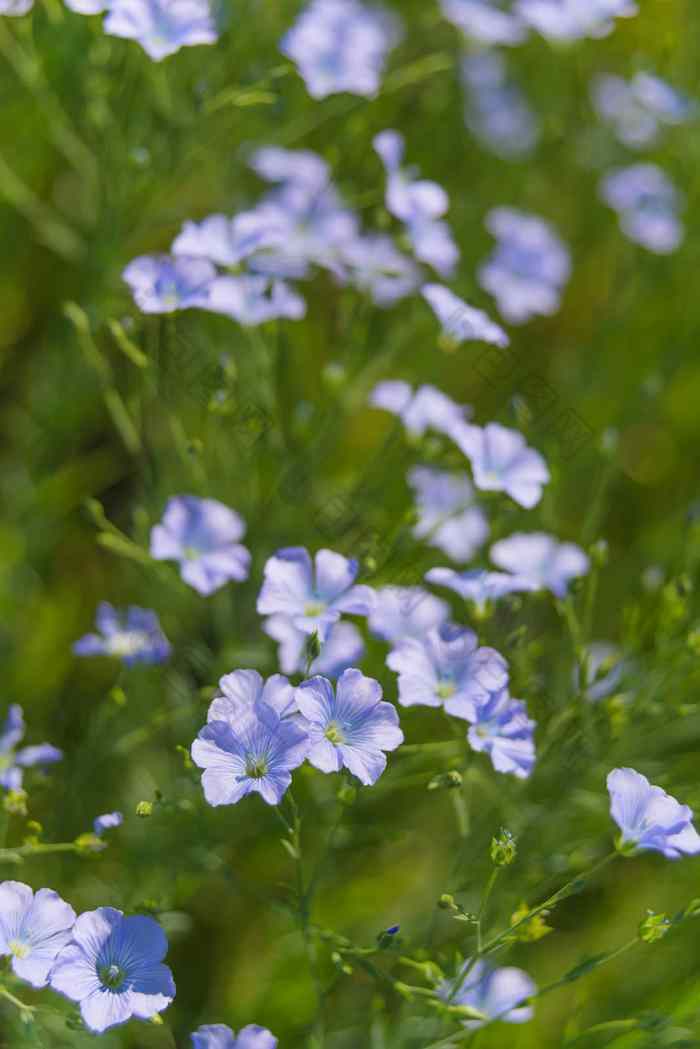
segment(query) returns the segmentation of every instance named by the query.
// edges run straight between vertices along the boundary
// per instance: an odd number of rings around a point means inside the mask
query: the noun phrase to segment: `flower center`
[[[127,656],[136,654],[146,646],[148,640],[145,634],[139,631],[125,631],[114,635],[108,640],[107,647],[110,653],[116,656]]]
[[[246,766],[246,773],[249,778],[256,779],[261,779],[267,774],[268,768],[268,764],[265,758],[261,757],[254,757],[252,756],[247,759]]]
[[[183,550],[183,555],[185,559],[190,561],[197,560],[200,556],[200,551],[192,546],[185,546]]]
[[[31,952],[31,948],[29,945],[18,940],[9,940],[8,946],[11,953],[15,958],[22,959],[26,958]]]
[[[123,969],[116,964],[112,964],[103,966],[98,969],[98,975],[101,982],[104,986],[111,990],[117,990],[123,983],[126,975]]]
[[[320,616],[326,610],[326,606],[322,601],[309,601],[305,606],[304,612],[304,616],[312,618]]]
[[[325,738],[330,742],[335,745],[343,743],[345,739],[341,726],[336,721],[330,721],[326,727],[325,732]]]
[[[439,682],[436,692],[437,696],[441,699],[447,699],[454,695],[456,691],[456,688],[453,682],[447,681]]]

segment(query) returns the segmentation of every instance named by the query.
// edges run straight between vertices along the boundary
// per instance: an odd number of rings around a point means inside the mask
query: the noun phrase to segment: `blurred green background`
[[[386,926],[400,921],[405,954],[432,943],[443,962],[471,946],[468,930],[434,908],[440,893],[464,886],[460,902],[474,910],[490,868],[487,846],[501,825],[513,830],[521,847],[492,901],[490,925],[499,930],[522,901],[532,904],[608,851],[612,837],[604,781],[614,764],[631,764],[700,810],[696,605],[700,379],[697,215],[700,209],[700,141],[697,124],[668,132],[649,156],[666,169],[686,196],[687,240],[672,257],[655,257],[626,241],[596,191],[602,170],[632,159],[595,120],[587,92],[592,74],[647,69],[700,98],[700,8],[689,0],[643,0],[639,17],[620,21],[610,38],[556,48],[534,38],[509,58],[543,123],[542,142],[529,159],[506,163],[483,150],[464,128],[458,35],[429,0],[395,2],[408,30],[374,102],[343,95],[314,103],[276,45],[302,5],[268,0],[232,2],[218,46],[187,49],[156,66],[136,44],[103,36],[99,18],[81,18],[51,0],[23,19],[0,18],[0,648],[3,704],[23,704],[31,743],[47,739],[65,750],[65,762],[31,781],[29,815],[43,824],[46,841],[70,841],[104,811],[123,809],[126,823],[100,857],[36,857],[0,874],[55,888],[80,911],[103,904],[155,912],[168,930],[178,994],[162,1028],[137,1023],[101,1037],[106,1049],[184,1047],[198,1023],[265,1024],[279,1037],[281,1049],[307,1047],[316,1000],[288,899],[293,873],[273,814],[254,798],[234,808],[209,810],[182,755],[204,720],[212,684],[236,666],[276,672],[276,647],[262,634],[254,606],[264,561],[281,545],[352,549],[352,536],[322,516],[333,499],[354,510],[381,550],[411,507],[404,469],[421,455],[397,438],[390,417],[366,408],[367,393],[380,378],[430,382],[474,406],[476,419],[518,425],[547,456],[554,478],[540,507],[528,514],[500,501],[493,535],[539,527],[580,543],[609,541],[588,638],[622,644],[634,659],[626,703],[616,696],[594,708],[594,746],[584,739],[571,680],[572,644],[559,617],[544,597],[505,607],[478,631],[512,660],[514,685],[539,723],[540,764],[526,785],[498,775],[477,755],[465,776],[471,826],[460,845],[449,792],[425,790],[430,777],[452,765],[422,750],[392,755],[387,774],[347,812],[323,871],[312,919],[365,946]],[[306,321],[245,330],[224,318],[193,312],[165,318],[139,316],[119,275],[136,254],[166,250],[184,219],[248,208],[265,190],[245,161],[263,143],[317,150],[367,227],[384,225],[383,174],[371,137],[390,126],[406,134],[408,158],[451,194],[450,221],[463,256],[453,289],[469,302],[495,312],[473,275],[492,245],[482,223],[488,208],[505,203],[551,219],[573,251],[573,274],[558,315],[511,331],[519,368],[509,384],[485,381],[478,344],[445,352],[433,316],[418,297],[383,312],[322,274],[301,288],[309,301]],[[647,1017],[647,1027],[616,1039],[618,1047],[700,1046],[700,950],[695,926],[689,923],[655,946],[644,946],[538,1003],[535,1020],[522,1027],[498,1025],[481,1034],[478,1049],[550,1049],[603,1022]],[[673,912],[700,891],[698,860],[676,864],[650,856],[616,864],[550,916],[555,932],[536,944],[520,944],[508,955],[544,986],[587,957],[630,940],[647,908]],[[218,498],[243,514],[254,559],[250,580],[205,600],[181,584],[174,567],[143,564],[97,542],[95,498],[115,525],[143,546],[168,497],[182,491]],[[322,943],[327,1049],[420,1049],[438,1037],[422,1010],[361,969],[339,977]],[[123,672],[106,660],[77,661],[70,652],[101,600],[155,608],[176,652],[169,666]],[[333,781],[306,768],[294,776],[309,864],[319,857],[336,812]],[[51,1012],[26,1029],[11,1005],[0,1004],[0,1046],[88,1046],[94,1040]],[[446,728],[433,711],[402,712],[407,744],[446,738]],[[370,582],[385,583],[413,570],[424,553],[402,540]],[[591,437],[575,457],[567,456],[558,412],[577,412]],[[364,666],[395,700],[395,676],[384,666],[385,646],[372,640]],[[21,817],[5,816],[7,843],[18,843],[26,831]],[[583,1049],[612,1044],[610,1028],[576,1043]],[[412,983],[391,951],[376,964]],[[138,820],[135,806],[162,794],[151,820]],[[554,390],[555,413],[538,411],[538,389]],[[642,577],[658,565],[664,582],[650,592]],[[126,338],[148,358],[141,368],[123,350]],[[24,1000],[56,1007],[55,999],[20,988]],[[352,493],[369,477],[378,493],[372,500]]]

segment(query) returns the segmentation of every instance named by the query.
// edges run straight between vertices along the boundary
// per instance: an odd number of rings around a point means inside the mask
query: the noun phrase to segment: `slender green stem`
[[[480,955],[482,949],[482,925],[488,903],[501,869],[500,867],[495,867],[488,881],[482,897],[477,917],[477,950]]]
[[[35,1011],[35,1007],[27,1005],[10,992],[6,987],[0,985],[0,996],[13,1004],[24,1016],[31,1017]]]
[[[0,863],[5,862],[14,862],[19,858],[35,855],[57,853],[74,853],[79,851],[79,847],[73,842],[69,843],[64,843],[30,844],[8,849],[0,849]]]

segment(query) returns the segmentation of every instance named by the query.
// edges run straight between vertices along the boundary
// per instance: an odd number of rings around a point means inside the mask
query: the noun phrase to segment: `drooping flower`
[[[618,219],[621,229],[629,239],[657,254],[670,254],[679,246],[684,236],[684,227],[678,216],[682,201],[679,192],[663,171],[655,165],[643,163],[613,170],[601,182],[600,190],[603,200],[618,213]]]
[[[530,509],[540,501],[543,487],[550,479],[549,469],[540,453],[528,446],[522,434],[497,423],[489,423],[484,428],[460,422],[451,428],[450,435],[460,449],[469,459],[477,488],[488,491],[504,491],[523,507]]]
[[[211,283],[217,275],[215,267],[207,259],[185,256],[139,256],[128,264],[122,275],[123,279],[130,287],[137,306],[142,312],[150,314],[172,313],[178,310],[192,308],[208,309]]]
[[[209,595],[230,580],[241,581],[247,579],[251,556],[247,548],[239,543],[245,532],[245,523],[237,513],[216,500],[204,499],[189,495],[172,497],[168,502],[161,522],[151,530],[150,554],[157,560],[174,560],[179,562],[182,579],[204,596]]]
[[[681,804],[660,787],[651,785],[645,776],[630,768],[617,768],[608,774],[607,783],[611,804],[611,816],[621,830],[621,844],[638,849],[656,851],[671,859],[700,853],[700,838],[692,822],[693,814],[689,807]]]
[[[487,228],[498,241],[492,254],[477,272],[480,286],[494,296],[501,314],[511,323],[520,324],[539,314],[552,316],[558,309],[563,288],[569,278],[571,266],[569,250],[549,224],[537,216],[501,206],[488,213],[486,221]]]
[[[492,693],[485,702],[475,704],[469,715],[470,726],[467,737],[473,750],[488,754],[496,771],[515,775],[518,779],[525,779],[531,774],[535,761],[534,730],[537,724],[528,717],[525,703],[510,696],[506,686],[499,691]],[[454,711],[457,716],[462,716],[458,712]]]
[[[561,543],[545,533],[517,533],[494,544],[490,551],[491,560],[500,568],[528,581],[537,589],[549,589],[557,598],[564,599],[570,581],[587,573],[590,563],[588,556],[575,543]]]
[[[466,1019],[462,1021],[467,1029],[477,1029],[494,1020],[515,1024],[528,1022],[533,1017],[533,1008],[525,1003],[538,991],[534,981],[522,970],[510,967],[494,968],[486,961],[479,960],[473,963],[467,960],[455,981],[447,981],[440,986],[439,993],[441,998],[456,1005],[469,1006],[482,1014],[484,1019]],[[455,984],[460,986],[455,993]]]
[[[301,765],[309,752],[308,735],[296,719],[281,719],[280,714],[265,702],[259,700],[249,705],[234,702],[232,709],[230,697],[224,696],[210,711],[210,721],[200,732],[191,749],[193,762],[203,769],[202,784],[206,801],[213,806],[235,804],[251,793],[258,793],[268,805],[278,805],[291,783],[291,771]],[[231,708],[235,715],[228,720],[221,720]]]
[[[596,641],[587,646],[585,650],[586,660],[585,686],[583,692],[586,698],[592,702],[598,702],[615,692],[622,680],[628,667],[628,661],[624,659],[618,647],[612,643]],[[580,676],[578,668],[574,669],[574,684],[578,689]]]
[[[516,0],[515,10],[522,19],[544,36],[553,40],[575,40],[586,36],[595,37],[602,37],[607,35],[613,30],[615,17],[630,17],[638,14],[638,8],[634,0]]]
[[[510,340],[504,330],[483,311],[469,305],[444,286],[436,284],[427,284],[421,289],[421,293],[432,309],[441,325],[443,334],[452,341],[458,344],[467,341],[479,341],[502,347],[509,346]]]
[[[280,50],[296,64],[312,98],[321,99],[338,92],[345,92],[370,97],[378,92],[388,53],[401,35],[398,20],[382,9],[366,6],[356,0],[312,0],[280,43]]]
[[[109,0],[108,12],[104,22],[104,31],[110,35],[137,40],[152,60],[158,61],[178,51],[181,47],[216,43],[218,36],[210,5],[210,0]]]
[[[471,410],[468,406],[457,404],[441,391],[430,385],[423,385],[414,390],[408,383],[398,380],[389,380],[377,384],[370,395],[370,405],[388,411],[400,417],[407,430],[413,435],[422,437],[427,429],[431,428],[443,433],[449,433],[453,425],[468,417]]]
[[[388,666],[398,673],[399,702],[404,706],[422,705],[432,707],[442,707],[451,715],[471,720],[476,717],[476,707],[489,699],[490,693],[504,687],[508,680],[508,669],[506,661],[494,648],[479,647],[476,634],[470,629],[451,623],[445,623],[431,630],[422,639],[410,638],[398,642],[386,660]]]
[[[494,572],[482,569],[472,570],[461,573],[449,568],[437,567],[428,571],[425,577],[426,581],[451,589],[464,599],[474,602],[479,612],[483,612],[488,602],[497,600],[502,597],[513,593],[537,590],[540,585],[520,575]]]
[[[152,664],[165,662],[170,656],[171,646],[163,633],[155,611],[130,606],[126,612],[120,612],[107,602],[100,602],[96,616],[97,633],[89,633],[73,644],[73,652],[79,656],[105,655],[121,659],[127,667],[140,662]]]
[[[520,43],[528,36],[528,27],[512,8],[511,0],[440,0],[444,16],[464,33],[466,37],[490,45],[494,44],[512,46]]]
[[[376,636],[393,644],[409,637],[422,637],[428,631],[446,621],[449,614],[449,607],[446,603],[420,587],[387,586],[376,591],[373,606],[368,617],[368,625],[371,632]]]
[[[622,77],[609,74],[599,74],[591,81],[591,97],[599,116],[613,127],[616,136],[621,143],[633,149],[643,148],[657,142],[662,125],[679,125],[693,118],[697,112],[697,106],[691,99],[677,91],[661,78],[643,72],[635,74],[629,82]]]
[[[303,682],[296,692],[296,703],[303,717],[310,744],[308,761],[323,772],[336,772],[345,767],[365,785],[374,785],[386,767],[385,751],[394,751],[403,741],[403,734],[399,726],[398,714],[392,704],[382,701],[382,689],[378,682],[365,676],[358,669],[347,669],[339,678],[335,693],[332,685],[326,678],[318,676]]]
[[[321,675],[331,678],[336,678],[346,669],[359,664],[363,658],[365,647],[361,634],[354,624],[340,620],[331,626],[327,639],[322,645],[320,654],[311,664],[309,671],[312,675]],[[305,671],[306,658],[305,653],[309,635],[296,627],[288,616],[278,613],[267,618],[263,624],[263,631],[279,643],[278,656],[281,670],[285,674],[293,674]]]
[[[49,981],[52,989],[79,1004],[82,1018],[89,1030],[99,1034],[132,1018],[147,1020],[169,1007],[175,995],[175,986],[171,971],[163,962],[169,944],[161,927],[153,918],[141,915],[125,916],[122,911],[109,907],[101,907],[79,915],[73,929],[71,942],[59,953],[50,974]]]
[[[461,64],[461,76],[466,98],[465,111],[465,124],[483,146],[500,157],[508,159],[519,159],[531,152],[536,145],[540,136],[540,122],[516,81],[508,72],[504,58],[494,48],[465,55]]]
[[[275,1049],[278,1045],[278,1039],[272,1035],[270,1031],[257,1025],[249,1025],[241,1029],[238,1035],[227,1026],[222,1024],[200,1026],[191,1036],[192,1049]]]
[[[116,811],[104,814],[96,817],[93,823],[94,832],[97,836],[101,836],[106,830],[115,829],[123,824],[123,813]]]
[[[327,639],[331,626],[339,620],[342,613],[367,615],[373,602],[373,592],[369,586],[354,584],[360,567],[358,562],[326,549],[317,552],[313,564],[307,549],[300,547],[281,549],[265,563],[264,582],[258,597],[257,610],[261,615],[285,614],[291,621],[293,626],[307,634],[317,632],[322,642]]]
[[[415,467],[409,471],[408,480],[415,493],[418,520],[413,530],[414,536],[441,550],[454,560],[464,562],[469,561],[488,538],[489,530],[488,520],[482,510],[475,504],[473,488],[467,476],[425,467]]]
[[[74,909],[52,889],[42,888],[35,893],[28,885],[14,881],[5,881],[0,884],[0,955],[12,957],[11,967],[16,976],[37,988],[46,986],[51,968],[58,953],[71,939],[72,931],[76,918]]]
[[[63,757],[63,751],[47,743],[28,746],[17,751],[17,745],[25,736],[25,724],[21,706],[14,704],[10,706],[0,737],[0,787],[6,790],[20,790],[23,780],[23,769],[35,766],[40,767],[60,761]]]

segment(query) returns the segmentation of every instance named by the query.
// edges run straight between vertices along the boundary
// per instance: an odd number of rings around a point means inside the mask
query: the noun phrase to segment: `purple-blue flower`
[[[335,693],[332,685],[326,678],[318,676],[303,682],[296,692],[296,699],[310,743],[308,759],[315,767],[327,773],[340,771],[344,766],[365,785],[374,785],[386,767],[385,751],[394,751],[403,741],[397,711],[392,704],[382,701],[382,689],[378,682],[365,676],[358,669],[347,669],[339,678]]]
[[[400,33],[398,19],[379,8],[367,6],[355,0],[312,0],[280,43],[280,50],[295,63],[311,96],[319,100],[334,93],[345,92],[370,97],[378,92],[388,52],[398,40]]]
[[[241,581],[247,579],[251,556],[247,548],[239,543],[245,532],[245,523],[237,513],[216,500],[204,499],[189,495],[173,496],[168,502],[161,522],[151,530],[150,554],[157,560],[174,560],[179,562],[182,579],[204,596],[211,594],[230,580]]]
[[[104,31],[110,35],[137,40],[152,59],[158,61],[174,53],[184,46],[215,43],[218,36],[209,0],[109,0],[108,12],[104,22]]]
[[[508,159],[518,159],[529,153],[537,144],[540,134],[539,120],[514,79],[509,75],[504,58],[493,49],[466,54],[461,63],[461,75],[466,97],[465,112],[465,123],[482,145],[500,157]]]
[[[250,212],[242,212],[230,219],[222,214],[212,214],[198,222],[186,221],[172,245],[172,253],[177,256],[188,256],[194,258],[204,258],[223,267],[235,267],[255,253],[270,247],[280,247],[288,225],[277,205],[263,204]]]
[[[208,309],[211,282],[218,275],[215,267],[207,259],[182,256],[159,255],[155,256],[140,256],[128,264],[122,275],[123,279],[130,287],[136,304],[141,311],[149,314],[171,313],[182,309],[195,308]]]
[[[51,988],[79,1004],[82,1018],[89,1030],[99,1034],[132,1018],[147,1020],[169,1007],[175,995],[175,986],[171,971],[163,962],[169,944],[161,927],[153,918],[141,915],[125,916],[122,911],[109,907],[102,907],[79,915],[73,929],[72,940],[57,957],[49,978]]]
[[[529,778],[535,762],[534,730],[537,724],[528,717],[525,703],[510,696],[506,686],[499,691],[492,693],[486,701],[474,705],[469,717],[470,725],[467,737],[473,750],[486,753],[490,757],[495,771],[512,774],[521,779]]]
[[[345,670],[360,663],[364,655],[365,646],[360,632],[352,623],[340,621],[333,624],[326,640],[322,644],[320,655],[311,664],[309,672],[314,675],[321,675],[331,678],[336,678]],[[306,671],[306,657],[305,653],[309,635],[296,627],[288,616],[279,613],[270,616],[264,621],[262,627],[265,633],[279,643],[278,654],[280,668],[284,674],[300,673]]]
[[[415,493],[418,520],[413,530],[414,536],[441,550],[454,560],[464,562],[469,561],[488,538],[489,532],[488,520],[482,510],[475,504],[473,488],[466,474],[457,474],[428,467],[415,467],[409,471],[408,480]]]
[[[11,967],[15,975],[38,989],[47,985],[51,968],[58,953],[70,942],[76,915],[72,907],[51,889],[43,888],[34,893],[28,885],[14,881],[5,881],[0,884],[0,955],[12,957]]]
[[[387,586],[376,591],[373,606],[368,617],[368,627],[375,636],[393,644],[409,637],[423,637],[426,632],[446,621],[449,614],[449,607],[446,603],[420,587]]]
[[[569,277],[571,266],[569,250],[547,222],[536,216],[505,207],[499,207],[489,212],[486,221],[487,228],[498,241],[492,254],[477,272],[480,286],[494,296],[501,314],[510,322],[516,324],[524,323],[534,315],[553,315],[559,307],[562,290]]]
[[[600,701],[615,692],[622,680],[629,665],[628,661],[624,659],[619,649],[611,643],[597,641],[590,644],[585,648],[586,662],[585,684],[583,693],[588,700],[592,702]],[[573,674],[574,685],[578,690],[580,681],[580,671],[576,667]]]
[[[386,660],[388,666],[398,673],[399,702],[404,706],[419,705],[444,708],[448,714],[468,720],[475,720],[476,707],[488,700],[490,693],[504,687],[508,681],[508,667],[505,659],[493,648],[479,647],[476,634],[470,629],[451,623],[446,623],[429,631],[423,638],[408,638],[398,642]]]
[[[100,13],[108,9],[110,0],[63,0],[68,8],[75,12],[84,15],[91,15]]]
[[[18,16],[22,16],[27,13],[32,9],[34,0],[0,0],[0,15]]]
[[[0,736],[0,787],[6,790],[19,790],[22,786],[24,768],[55,763],[63,758],[63,752],[49,743],[28,746],[16,751],[17,744],[25,737],[25,724],[21,706],[14,704],[9,707],[7,717]]]
[[[684,855],[694,855],[700,853],[700,838],[692,822],[693,814],[689,807],[681,804],[660,787],[651,785],[643,775],[630,768],[617,768],[608,773],[607,784],[611,803],[610,814],[621,830],[621,842],[623,846],[660,852],[667,858],[676,859]]]
[[[526,22],[544,36],[553,40],[573,40],[586,36],[601,37],[610,33],[614,27],[614,19],[618,17],[630,17],[638,14],[638,8],[634,0],[516,0],[515,11]]]
[[[96,817],[93,823],[93,828],[94,832],[97,836],[101,836],[106,830],[115,829],[123,824],[123,814],[117,810],[113,812],[104,814]]]
[[[497,423],[489,423],[484,428],[460,422],[452,427],[450,435],[460,449],[469,458],[476,487],[486,491],[503,491],[523,507],[530,509],[540,501],[543,487],[550,479],[548,468],[541,454],[528,446],[522,434]]]
[[[613,170],[602,180],[600,190],[603,200],[618,213],[619,226],[628,238],[657,254],[670,254],[679,246],[684,236],[684,227],[678,216],[682,201],[679,193],[666,174],[656,165],[643,163]]]
[[[209,706],[207,718],[208,722],[218,721],[228,723],[232,728],[236,727],[239,717],[252,711],[260,703],[272,709],[280,718],[284,718],[296,712],[294,697],[294,688],[285,676],[278,674],[273,675],[266,680],[255,670],[247,669],[238,669],[222,677],[219,681],[219,690]]]
[[[213,806],[236,804],[251,793],[258,793],[268,805],[278,805],[291,783],[291,771],[301,765],[309,752],[308,734],[294,718],[281,719],[279,712],[259,698],[251,704],[224,695],[214,702],[209,713],[210,720],[192,744],[191,753],[194,763],[203,769],[202,784],[206,801]]]
[[[341,244],[339,253],[342,265],[347,272],[347,280],[360,290],[369,294],[373,302],[380,307],[388,307],[415,291],[421,280],[420,271],[412,259],[398,250],[391,237],[383,234],[372,233],[358,236]]]
[[[257,1025],[249,1025],[241,1029],[238,1035],[227,1026],[222,1024],[200,1026],[191,1036],[192,1049],[275,1049],[278,1045],[278,1039],[272,1035],[270,1031]]]
[[[96,616],[97,633],[89,633],[74,643],[73,652],[79,656],[104,655],[121,659],[127,667],[140,662],[153,664],[165,662],[170,656],[171,646],[163,633],[157,616],[154,611],[132,606],[125,612],[120,612],[107,602],[100,602]]]
[[[500,568],[529,582],[535,589],[549,589],[557,598],[564,599],[570,581],[587,573],[590,565],[589,557],[574,543],[560,542],[551,536],[543,533],[516,533],[505,539],[500,540],[490,548],[490,559]]]
[[[284,281],[276,280],[257,274],[237,275],[219,276],[212,281],[209,290],[208,309],[232,318],[244,326],[256,326],[278,318],[297,320],[302,319],[306,312],[306,301]]]
[[[398,380],[388,380],[379,383],[372,391],[370,397],[370,404],[374,407],[388,411],[400,417],[407,430],[414,436],[422,437],[428,428],[444,433],[450,433],[452,427],[469,416],[471,409],[467,406],[457,404],[433,385],[423,385],[414,390],[408,383]]]
[[[662,125],[679,125],[693,118],[697,113],[697,105],[691,99],[677,91],[660,78],[644,72],[635,74],[629,82],[622,77],[608,74],[600,74],[593,78],[591,85],[591,94],[594,105],[600,117],[612,126],[619,141],[632,149],[644,148],[656,142]]]
[[[478,569],[460,573],[452,569],[437,566],[427,572],[425,578],[429,582],[451,589],[465,600],[473,601],[478,611],[483,612],[488,602],[497,600],[502,597],[514,593],[539,589],[539,585],[523,576]]]
[[[427,301],[441,325],[443,334],[452,341],[458,344],[467,341],[479,341],[502,347],[509,345],[510,340],[504,330],[483,311],[471,306],[455,295],[447,288],[438,284],[426,284],[421,290],[422,297]]]
[[[485,961],[479,960],[473,964],[466,960],[455,981],[447,981],[439,987],[439,996],[455,1005],[469,1006],[483,1015],[483,1019],[466,1019],[462,1021],[466,1028],[475,1030],[494,1020],[516,1024],[528,1022],[533,1017],[533,1008],[525,1003],[538,991],[534,981],[522,970],[513,967],[495,968]],[[455,983],[459,983],[460,975],[468,970],[455,995],[454,990]]]
[[[300,547],[281,549],[265,563],[264,580],[257,602],[257,610],[261,615],[285,614],[291,621],[293,626],[307,634],[317,632],[322,642],[326,639],[332,625],[339,620],[342,613],[367,615],[373,602],[373,592],[369,586],[354,584],[360,567],[358,562],[326,549],[318,550],[313,563],[307,549]]]
[[[521,43],[528,35],[528,27],[512,9],[512,0],[441,0],[443,15],[469,38],[490,45],[494,44],[511,46]]]

